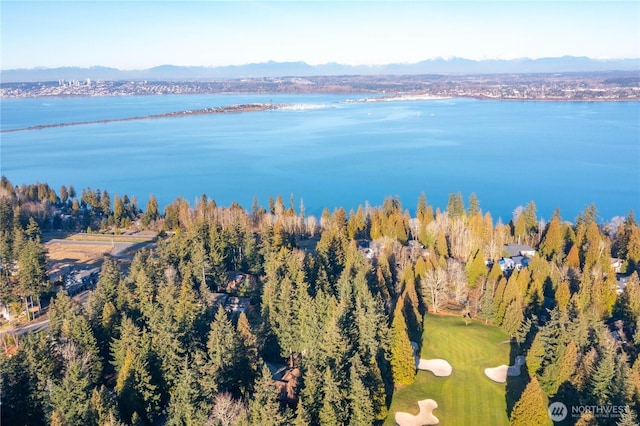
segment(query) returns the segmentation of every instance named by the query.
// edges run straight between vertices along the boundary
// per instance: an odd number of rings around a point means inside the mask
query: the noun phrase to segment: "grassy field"
[[[505,395],[506,384],[495,383],[485,376],[484,369],[510,363],[510,344],[506,342],[508,338],[500,329],[475,321],[466,326],[462,317],[426,315],[424,323],[424,331],[420,357],[425,359],[440,358],[447,360],[454,369],[450,377],[437,377],[427,371],[418,371],[415,382],[398,390],[394,393],[389,416],[384,425],[395,425],[395,412],[404,411],[413,414],[418,412],[416,401],[429,398],[434,399],[438,404],[438,408],[434,410],[434,414],[440,421],[440,425],[508,425],[507,406]]]

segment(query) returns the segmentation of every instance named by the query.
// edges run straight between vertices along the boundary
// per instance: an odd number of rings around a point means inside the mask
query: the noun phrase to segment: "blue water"
[[[0,128],[9,129],[44,124],[118,118],[253,102],[315,105],[316,109],[270,111],[105,123],[0,134],[0,169],[14,184],[47,182],[55,189],[72,183],[78,192],[85,187],[108,189],[111,194],[135,195],[142,208],[152,192],[164,206],[180,195],[192,202],[204,192],[222,206],[235,201],[250,209],[254,194],[265,207],[270,196],[282,195],[286,204],[293,193],[297,208],[302,197],[307,213],[319,215],[323,208],[355,208],[366,201],[379,206],[385,197],[398,195],[406,208],[413,210],[422,191],[431,205],[445,209],[449,193],[461,192],[466,199],[475,191],[483,210],[508,222],[515,207],[535,200],[539,216],[549,218],[557,207],[564,219],[571,220],[593,201],[603,219],[640,210],[640,103],[584,103],[485,101],[458,99],[364,103],[342,102],[359,96],[315,95],[229,95],[216,95],[27,99],[2,99]]]

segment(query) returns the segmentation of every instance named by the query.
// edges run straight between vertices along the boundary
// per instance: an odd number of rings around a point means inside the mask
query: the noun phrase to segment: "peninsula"
[[[199,115],[205,115],[250,112],[270,110],[286,107],[286,104],[280,104],[276,105],[270,104],[242,104],[240,105],[233,105],[221,107],[208,108],[165,113],[141,116],[107,119],[84,121],[48,124],[38,125],[13,129],[0,130],[0,133],[3,133],[52,128],[105,123],[130,121],[152,119],[169,118]]]

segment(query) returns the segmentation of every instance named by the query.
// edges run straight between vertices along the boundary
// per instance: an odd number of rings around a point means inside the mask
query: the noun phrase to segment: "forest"
[[[567,425],[637,425],[640,402],[640,231],[633,212],[604,223],[592,204],[570,221],[563,219],[558,209],[548,221],[537,217],[535,202],[516,207],[509,223],[495,222],[489,212],[483,212],[475,195],[451,194],[445,211],[430,206],[423,193],[410,213],[397,197],[387,197],[381,206],[361,206],[356,210],[324,210],[319,218],[306,214],[302,203],[276,196],[263,207],[256,198],[249,210],[237,204],[219,206],[205,194],[192,206],[180,197],[161,211],[153,195],[142,210],[134,197],[85,188],[78,194],[71,184],[56,191],[43,183],[14,186],[4,175],[0,183],[0,302],[4,307],[43,306],[49,318],[49,329],[14,339],[4,332],[0,357],[1,425],[374,425],[386,420],[394,391],[413,382],[416,370],[410,342],[422,342],[424,314],[454,315],[502,328],[526,360],[526,385],[510,396],[515,402],[505,415],[513,425],[548,425],[547,405],[554,400],[578,406],[624,406],[621,415],[604,418],[586,410]],[[142,229],[156,232],[154,245],[139,250],[126,266],[115,257],[105,256],[97,282],[84,304],[77,302],[47,277],[45,235],[52,230],[111,234]],[[536,253],[517,267],[504,267],[509,243],[532,248]]]

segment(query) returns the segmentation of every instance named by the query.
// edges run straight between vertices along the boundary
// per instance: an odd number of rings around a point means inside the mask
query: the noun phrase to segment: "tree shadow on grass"
[[[507,417],[509,417],[515,405],[519,399],[530,379],[529,373],[526,364],[521,367],[520,376],[507,376],[505,395],[507,410]],[[516,356],[523,354],[519,345],[514,338],[510,343],[510,356],[509,365],[514,365]]]

